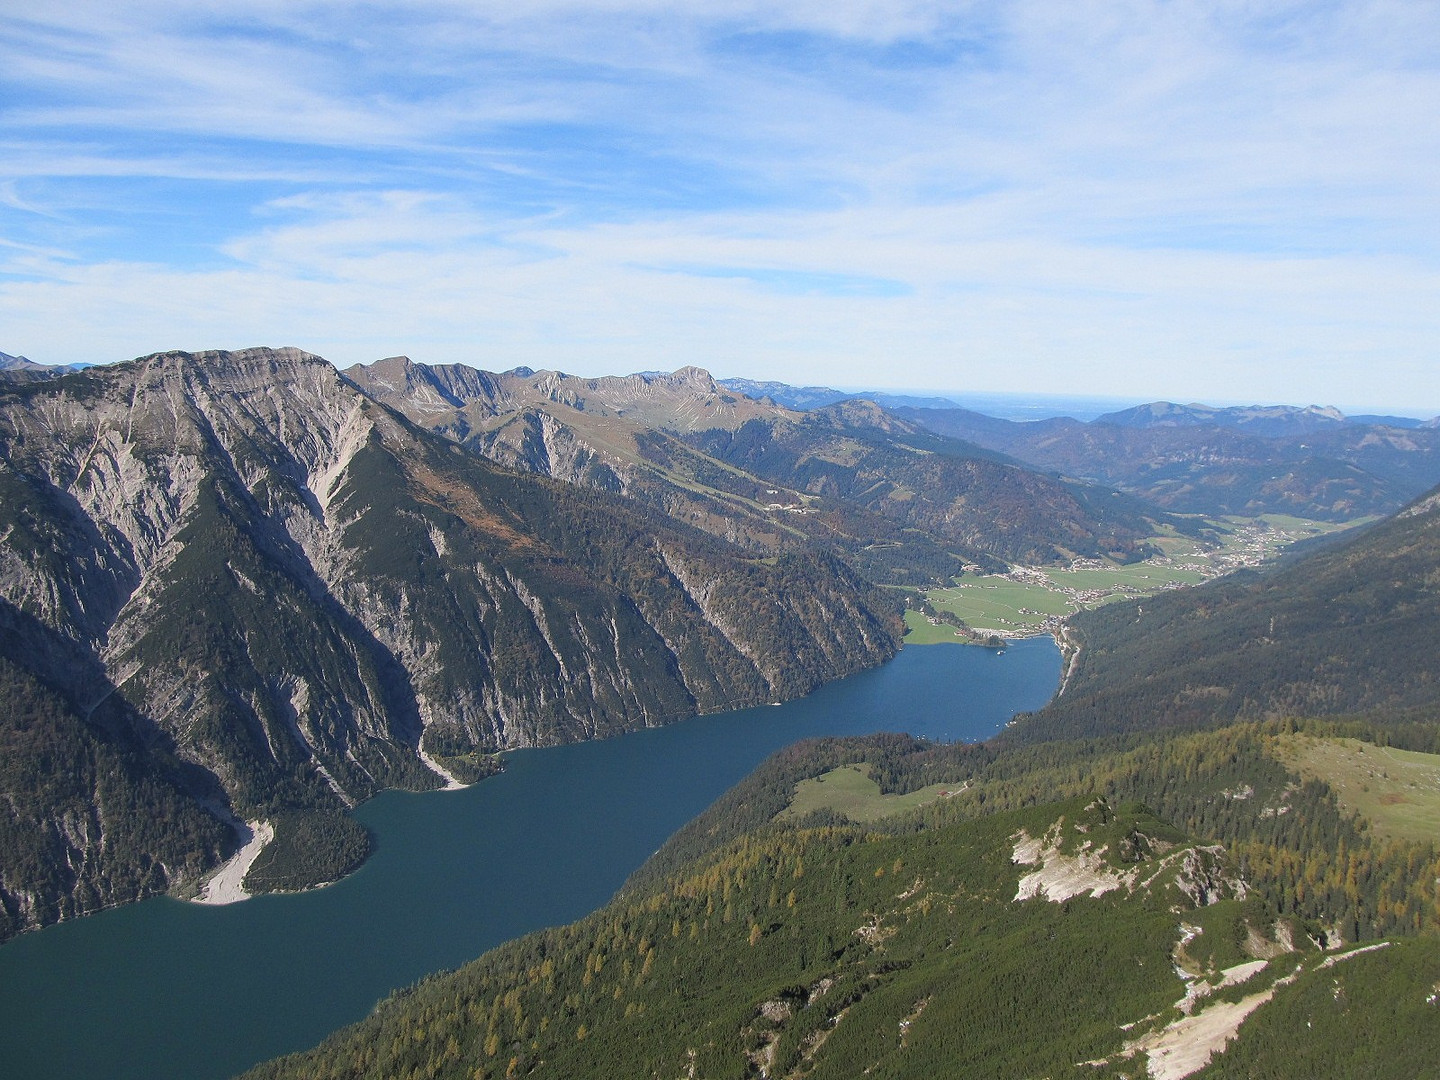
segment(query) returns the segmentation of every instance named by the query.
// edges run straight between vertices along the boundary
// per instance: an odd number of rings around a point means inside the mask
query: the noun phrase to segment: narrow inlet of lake
[[[804,737],[898,731],[943,741],[975,741],[996,733],[1015,713],[1040,708],[1056,690],[1060,669],[1059,650],[1048,637],[1011,644],[1003,653],[956,645],[910,647],[885,666],[824,686],[806,698],[785,704],[701,717],[600,742],[510,753],[505,772],[461,792],[385,793],[356,811],[377,837],[376,853],[357,873],[335,885],[305,894],[261,897],[218,909],[158,898],[27,934],[0,948],[0,1077],[210,1080],[231,1075],[265,1058],[314,1045],[332,1030],[364,1017],[379,999],[429,973],[458,966],[501,942],[542,927],[573,921],[600,906],[666,838],[774,751]]]

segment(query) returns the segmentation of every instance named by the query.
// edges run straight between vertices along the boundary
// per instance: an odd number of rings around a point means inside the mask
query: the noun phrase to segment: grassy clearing
[[[1101,569],[1054,569],[1045,571],[1047,577],[1058,586],[1067,590],[1082,591],[1102,590],[1108,592],[1123,588],[1129,588],[1141,592],[1151,592],[1173,585],[1193,585],[1204,581],[1208,575],[1187,566],[1160,565],[1153,563],[1140,564]]]
[[[935,608],[952,612],[973,627],[1000,630],[1013,633],[1038,632],[1048,619],[1073,613],[1079,608],[1056,590],[1043,583],[1017,582],[1008,578],[987,576],[968,579],[956,587],[927,593],[927,597]]]
[[[1157,536],[1151,538],[1150,542],[1162,551],[1166,556],[1174,558],[1189,558],[1204,559],[1210,550],[1205,544],[1193,538],[1184,536]]]
[[[1288,534],[1294,539],[1340,531],[1376,520],[1373,516],[1366,517],[1347,522],[1341,523],[1305,519],[1283,514],[1267,514],[1258,519],[1264,522],[1274,531]],[[1229,519],[1238,522],[1246,519]]]
[[[970,639],[961,631],[952,626],[942,623],[932,623],[927,616],[920,612],[908,609],[905,613],[906,632],[904,639],[905,643],[919,645],[946,643],[968,643]]]
[[[1282,761],[1305,777],[1323,780],[1332,788],[1343,807],[1364,817],[1378,836],[1423,842],[1440,840],[1440,756],[1377,746],[1351,739],[1327,739],[1297,734],[1277,741]]]
[[[842,813],[854,822],[867,823],[926,804],[958,790],[961,786],[953,783],[931,785],[905,795],[882,794],[877,783],[871,778],[866,765],[847,765],[832,770],[818,777],[802,781],[796,787],[796,793],[789,807],[776,816],[778,820],[797,819],[815,810],[830,810]]]
[[[938,610],[952,612],[976,630],[1014,637],[1055,631],[1062,620],[1081,610],[1121,600],[1147,596],[1167,589],[1191,586],[1236,569],[1266,562],[1294,541],[1362,524],[1364,520],[1343,524],[1302,519],[1284,515],[1266,515],[1262,518],[1228,518],[1211,521],[1218,545],[1171,533],[1151,538],[1161,555],[1137,564],[1119,565],[1087,559],[1070,569],[1021,567],[1004,576],[964,577],[955,587],[926,591],[927,600]],[[932,627],[923,617],[907,623],[912,631],[905,640],[918,644],[953,640],[943,628]]]

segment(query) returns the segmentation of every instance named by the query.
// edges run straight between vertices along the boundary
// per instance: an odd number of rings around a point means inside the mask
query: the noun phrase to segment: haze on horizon
[[[0,22],[0,349],[44,362],[108,362],[163,349],[295,344],[344,366],[402,352],[424,362],[558,369],[589,376],[695,364],[724,375],[821,385],[978,393],[1016,391],[1153,400],[1337,405],[1349,412],[1440,413],[1440,224],[1440,8],[1397,2],[1004,3],[541,0],[516,6],[437,0],[360,7],[329,1],[77,3]]]

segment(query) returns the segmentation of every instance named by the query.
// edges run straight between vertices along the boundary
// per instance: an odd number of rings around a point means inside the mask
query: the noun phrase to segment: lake
[[[601,906],[666,838],[777,749],[803,737],[901,731],[944,741],[983,739],[997,732],[1014,713],[1041,707],[1059,684],[1060,655],[1047,637],[1014,643],[1002,653],[956,645],[908,647],[888,665],[830,684],[797,702],[701,717],[600,742],[509,753],[505,772],[461,792],[384,793],[356,811],[377,837],[376,853],[356,874],[330,887],[299,895],[265,896],[218,909],[160,897],[27,934],[0,949],[0,1077],[210,1080],[231,1075],[262,1059],[312,1045],[336,1028],[364,1017],[385,995],[433,971],[455,967],[508,939],[541,927],[570,922]]]

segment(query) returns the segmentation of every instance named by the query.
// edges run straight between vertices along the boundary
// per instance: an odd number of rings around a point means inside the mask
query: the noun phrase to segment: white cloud
[[[974,221],[903,213],[717,217],[698,222],[653,222],[569,231],[537,223],[521,230],[481,219],[444,200],[393,194],[330,207],[327,221],[269,228],[236,247],[237,269],[199,274],[120,264],[56,268],[55,279],[0,288],[0,319],[26,343],[43,329],[74,358],[114,359],[163,347],[234,347],[262,342],[300,344],[345,365],[402,350],[421,359],[503,367],[521,363],[591,374],[701,363],[725,374],[772,375],[779,365],[797,382],[876,383],[996,390],[1022,388],[1133,395],[1161,382],[1182,398],[1216,397],[1220,386],[1267,401],[1317,396],[1341,404],[1403,402],[1422,389],[1440,399],[1440,385],[1377,377],[1387,362],[1404,361],[1413,334],[1440,331],[1431,305],[1437,276],[1392,259],[1257,259],[1220,253],[1106,249],[974,235]],[[856,272],[906,281],[912,295],[884,296],[774,293],[752,279],[657,271],[678,264]],[[65,317],[79,302],[85,321]],[[1303,383],[1289,365],[1306,363]]]
[[[590,373],[692,362],[803,381],[1104,391],[1192,397],[1317,395],[1336,402],[1440,401],[1433,360],[1440,149],[1440,16],[1432,6],[1375,2],[1275,5],[1206,0],[1053,3],[592,2],[201,5],[142,1],[122,8],[79,2],[0,28],[4,162],[0,226],[16,246],[0,253],[1,348],[53,360],[114,358],[181,343],[196,347],[286,341],[352,362],[404,350],[422,358],[569,368]],[[179,239],[151,247],[142,215],[161,212]],[[904,287],[848,290],[844,282],[900,282]]]

